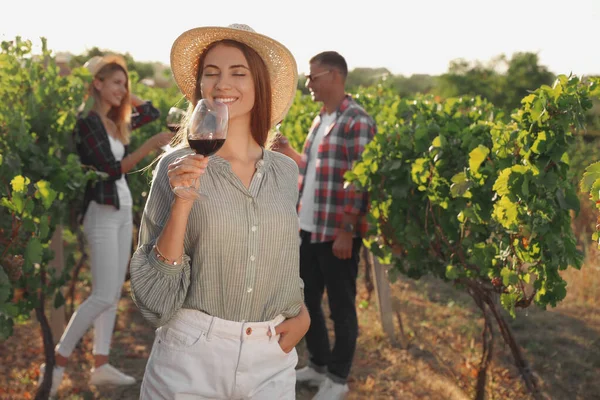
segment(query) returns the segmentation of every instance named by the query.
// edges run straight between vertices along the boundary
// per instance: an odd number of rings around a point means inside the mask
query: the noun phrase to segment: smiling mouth
[[[236,101],[237,99],[238,98],[228,97],[218,97],[214,98],[214,100],[215,102],[224,104],[228,105]]]

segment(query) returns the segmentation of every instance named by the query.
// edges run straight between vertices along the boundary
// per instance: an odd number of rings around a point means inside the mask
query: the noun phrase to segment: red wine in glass
[[[223,145],[226,139],[188,139],[189,144],[192,149],[197,153],[207,157],[216,153]]]
[[[184,110],[177,107],[171,107],[167,115],[166,119],[166,123],[167,127],[172,133],[176,134],[182,126],[182,122],[184,121],[186,113]],[[168,152],[173,149],[170,145],[166,145],[161,147],[162,151]]]

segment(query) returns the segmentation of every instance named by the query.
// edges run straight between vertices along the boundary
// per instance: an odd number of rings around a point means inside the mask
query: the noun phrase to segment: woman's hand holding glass
[[[198,191],[200,184],[200,180],[198,178],[205,173],[209,158],[199,154],[189,154],[178,158],[168,166],[168,170],[167,174],[171,188],[182,187],[191,187]],[[193,201],[195,199],[191,198],[189,200]]]

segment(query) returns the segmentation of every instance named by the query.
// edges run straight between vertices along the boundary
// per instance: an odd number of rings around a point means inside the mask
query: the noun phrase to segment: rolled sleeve
[[[142,126],[152,122],[156,120],[160,117],[160,111],[156,108],[153,105],[150,101],[148,101],[134,108],[134,113],[132,113],[131,124],[132,130],[136,129]]]
[[[190,268],[189,257],[185,256],[181,265],[175,266],[167,264],[159,260],[152,249],[152,245],[143,245],[138,248],[132,257],[130,271],[131,279],[132,297],[144,317],[153,325],[158,327],[167,323],[182,306],[185,300],[190,282]]]

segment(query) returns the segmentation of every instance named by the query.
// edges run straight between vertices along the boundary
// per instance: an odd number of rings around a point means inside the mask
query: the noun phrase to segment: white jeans
[[[56,347],[58,353],[65,357],[69,357],[78,342],[93,323],[94,325],[94,354],[108,355],[116,317],[117,306],[126,274],[132,246],[132,210],[130,206],[122,206],[118,211],[114,206],[101,205],[92,200],[87,210],[84,220],[84,230],[89,247],[92,278],[92,293],[81,305],[71,318],[67,327]]]
[[[165,326],[158,328],[150,357],[147,364],[139,399],[148,400],[168,399],[185,400],[216,399],[295,400],[295,367],[299,359],[295,349],[286,354],[278,343],[279,335],[274,335],[274,327],[285,319],[280,316],[271,321],[256,323],[246,323],[223,320],[195,310],[182,309]],[[269,331],[273,333],[272,337],[267,336]]]

